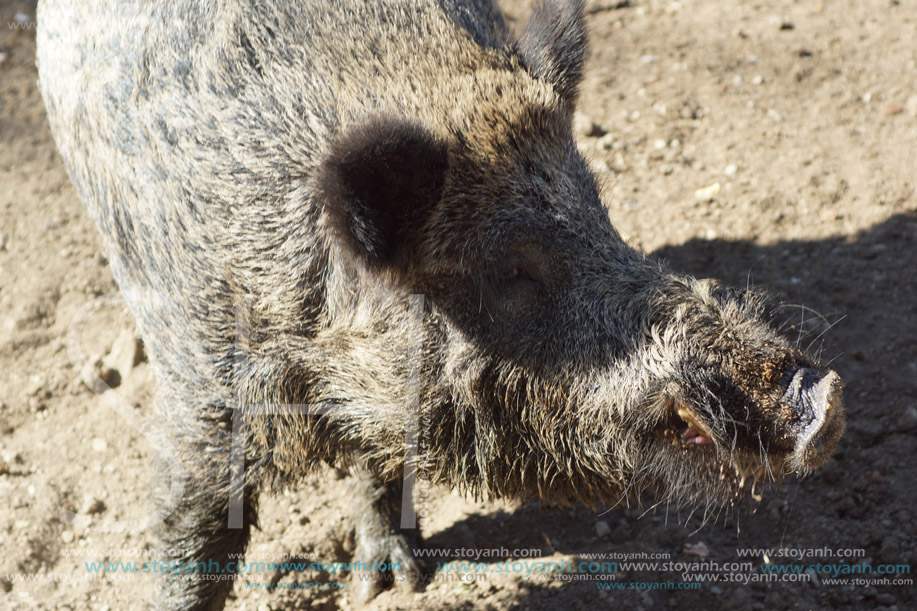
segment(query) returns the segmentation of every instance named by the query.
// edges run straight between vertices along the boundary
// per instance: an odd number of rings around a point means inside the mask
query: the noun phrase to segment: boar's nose
[[[799,409],[795,449],[789,463],[796,472],[805,472],[819,467],[825,463],[836,447],[844,428],[844,413],[842,399],[842,387],[840,378],[833,370],[824,375],[814,369],[802,368],[795,372],[787,387],[785,401]]]

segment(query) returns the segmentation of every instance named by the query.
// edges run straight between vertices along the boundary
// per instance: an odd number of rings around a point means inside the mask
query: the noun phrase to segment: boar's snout
[[[796,472],[806,472],[817,468],[824,464],[836,447],[844,428],[844,413],[842,399],[842,389],[840,377],[832,370],[823,375],[819,371],[809,368],[800,368],[794,372],[789,382],[784,396],[785,402],[796,410],[797,425],[794,427],[796,436],[795,448],[790,459],[790,465]]]

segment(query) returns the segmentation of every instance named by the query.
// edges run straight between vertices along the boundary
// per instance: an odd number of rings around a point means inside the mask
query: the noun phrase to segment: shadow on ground
[[[563,553],[583,560],[596,553],[671,553],[671,562],[753,562],[752,576],[761,578],[762,557],[740,558],[737,548],[862,549],[864,555],[854,560],[828,557],[771,559],[779,563],[870,564],[910,564],[917,539],[911,512],[916,502],[913,448],[917,424],[906,412],[917,405],[917,213],[908,211],[854,236],[815,241],[791,241],[763,246],[746,241],[698,240],[660,249],[650,255],[677,269],[701,277],[714,277],[734,286],[752,285],[787,305],[774,311],[788,337],[817,351],[844,378],[849,426],[836,454],[821,471],[803,480],[793,479],[766,493],[759,505],[703,522],[703,516],[661,506],[647,513],[635,508],[591,511],[585,508],[545,509],[532,504],[515,511],[471,516],[428,538],[426,547],[443,549],[472,548],[542,549],[544,555]],[[864,604],[914,606],[914,587],[886,586],[851,589],[827,584],[823,574],[818,582],[766,583],[704,583],[699,591],[677,593],[688,601],[713,608],[771,605],[781,608],[850,608]],[[607,593],[620,603],[664,605],[684,576],[678,571],[623,569],[619,566],[615,582],[634,589]],[[563,609],[596,594],[595,582],[572,582],[559,588],[546,581],[525,584],[517,608],[555,606]],[[685,549],[702,542],[707,547],[707,556],[686,556]],[[492,571],[508,558],[480,558]],[[469,561],[466,556],[446,560]]]

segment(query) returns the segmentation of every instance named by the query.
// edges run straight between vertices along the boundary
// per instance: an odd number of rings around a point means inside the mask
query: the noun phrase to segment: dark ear
[[[345,252],[372,267],[406,268],[412,247],[426,218],[440,198],[448,165],[448,147],[422,126],[398,117],[383,116],[372,118],[343,132],[332,145],[330,154],[319,169],[319,188],[332,230],[341,243]]]
[[[533,76],[551,83],[560,96],[572,105],[576,99],[587,51],[587,39],[583,13],[585,0],[542,0],[535,7],[531,20],[516,45],[516,51],[523,64]]]

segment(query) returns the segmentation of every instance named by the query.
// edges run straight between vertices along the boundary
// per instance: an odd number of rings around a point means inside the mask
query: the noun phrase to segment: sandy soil
[[[804,581],[762,582],[760,565],[798,563],[846,566],[914,563],[917,404],[917,3],[910,0],[594,1],[588,4],[593,47],[576,124],[583,147],[604,182],[611,220],[633,244],[685,271],[766,290],[782,302],[786,334],[819,352],[845,380],[849,427],[834,458],[816,475],[769,490],[753,508],[715,522],[667,509],[558,510],[461,498],[445,490],[432,490],[423,531],[430,549],[537,549],[542,561],[578,561],[592,553],[669,554],[669,562],[753,562],[752,569],[698,569],[721,580],[687,592],[646,588],[693,581],[680,570],[618,566],[613,580],[629,590],[599,590],[595,583],[465,571],[462,581],[441,570],[422,593],[385,592],[373,603],[376,609],[591,609],[596,608],[907,609],[916,606],[913,585],[876,585],[875,579],[909,574],[859,575],[864,584],[836,586],[825,573]],[[0,2],[0,543],[0,609],[135,609],[152,597],[151,575],[93,575],[85,562],[142,561],[152,539],[142,525],[147,515],[151,446],[146,434],[153,383],[146,363],[133,364],[132,320],[117,300],[103,298],[115,290],[95,229],[74,195],[50,135],[36,86],[33,3]],[[266,499],[248,559],[295,557],[346,563],[351,545],[347,484],[329,471],[280,496]],[[347,575],[275,571],[238,580],[229,609],[350,609],[347,590],[255,589],[263,583],[345,582]],[[78,375],[101,359],[118,388],[96,395]],[[759,552],[739,557],[748,548],[831,550],[835,555],[797,559]],[[526,20],[528,2],[508,1],[503,4],[517,25]],[[695,190],[709,187],[713,197],[696,198]],[[838,557],[847,550],[864,550],[857,558]],[[484,559],[491,570],[507,557]]]

